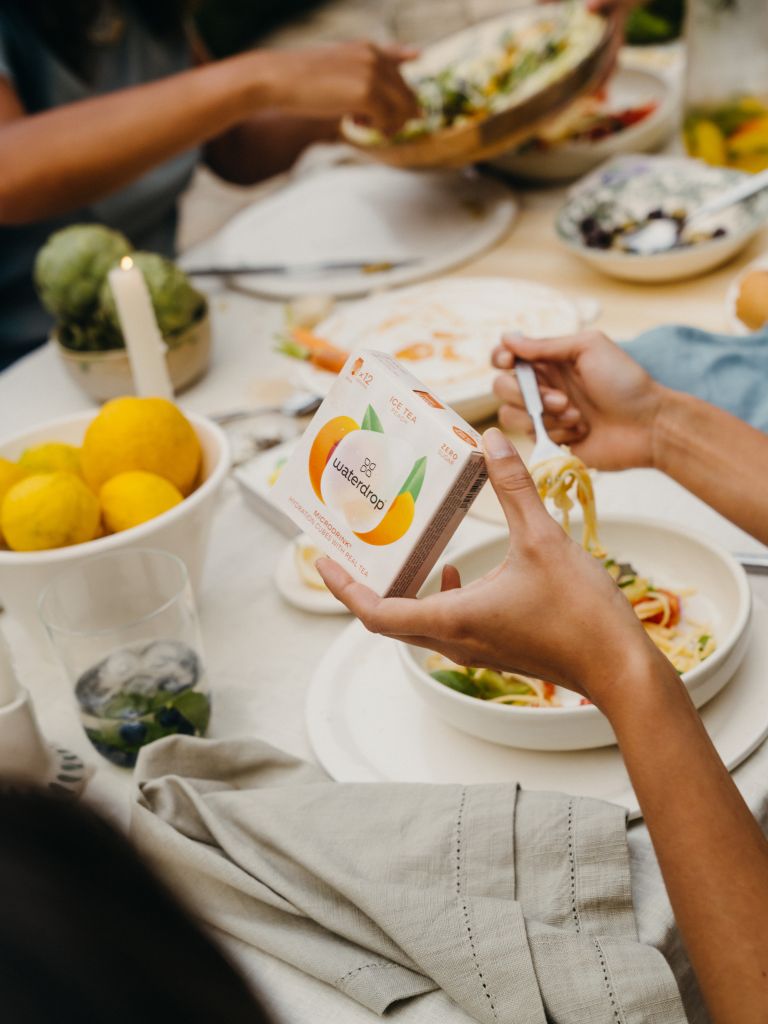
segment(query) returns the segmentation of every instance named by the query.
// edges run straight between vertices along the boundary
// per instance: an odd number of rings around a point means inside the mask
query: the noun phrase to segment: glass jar
[[[685,96],[684,141],[689,155],[719,166],[726,166],[755,173],[768,167],[768,5],[765,0],[689,0],[686,23],[687,61]]]

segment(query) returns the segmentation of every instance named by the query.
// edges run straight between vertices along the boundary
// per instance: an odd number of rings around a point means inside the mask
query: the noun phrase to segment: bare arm
[[[415,100],[397,72],[397,60],[371,44],[359,43],[297,51],[255,51],[148,83],[32,115],[26,115],[9,81],[0,77],[0,225],[33,222],[71,210],[117,190],[152,167],[189,148],[221,135],[260,111],[274,111],[327,121],[347,113],[365,117],[389,133],[414,113]]]
[[[556,682],[587,695],[611,720],[656,850],[674,912],[708,1006],[717,1024],[762,1024],[768,1004],[768,845],[711,743],[677,673],[648,638],[628,601],[599,563],[573,542],[546,512],[519,457],[498,430],[485,433],[490,477],[509,522],[510,544],[505,561],[486,576],[463,587],[455,569],[445,568],[442,593],[419,600],[379,598],[328,558],[319,559],[318,567],[332,592],[373,631],[441,652],[457,663],[519,672]],[[574,603],[574,591],[585,597]]]
[[[653,442],[653,465],[676,480],[723,515],[764,543],[768,544],[768,437],[732,415],[700,399],[666,389],[654,427]]]
[[[286,115],[278,111],[267,111],[253,116],[207,144],[205,151],[205,162],[221,177],[235,184],[248,185],[288,170],[308,146],[315,142],[330,142],[339,139],[339,118],[325,119]]]
[[[652,466],[664,472],[757,539],[768,544],[768,436],[730,414],[702,400],[665,388],[654,381],[629,355],[599,332],[587,331],[566,338],[532,339],[510,336],[493,356],[497,366],[505,370],[496,380],[495,391],[504,404],[499,415],[504,426],[512,430],[529,430],[530,422],[524,409],[513,371],[515,355],[534,362],[543,388],[547,426],[556,442],[567,444],[589,465],[602,469],[622,469],[638,466]]]

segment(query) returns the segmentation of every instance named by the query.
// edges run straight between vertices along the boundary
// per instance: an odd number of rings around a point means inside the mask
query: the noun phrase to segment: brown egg
[[[743,279],[736,302],[736,312],[738,317],[750,330],[757,330],[768,322],[768,269],[756,269],[747,274]]]

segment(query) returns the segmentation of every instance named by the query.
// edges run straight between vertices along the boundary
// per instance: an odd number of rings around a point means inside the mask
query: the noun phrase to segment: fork
[[[562,458],[564,450],[550,438],[543,423],[543,405],[538,384],[533,367],[525,360],[515,359],[515,370],[518,382],[526,409],[533,423],[535,434],[535,445],[529,460],[531,466],[554,457]]]

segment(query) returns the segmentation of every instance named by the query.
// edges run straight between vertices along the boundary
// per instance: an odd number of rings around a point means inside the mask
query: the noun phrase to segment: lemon
[[[0,527],[9,547],[17,551],[35,551],[67,546],[92,540],[97,534],[100,524],[100,512],[98,500],[81,479],[72,473],[56,472],[57,473],[31,475],[14,485],[6,494],[0,515]]]
[[[49,473],[59,471],[69,472],[79,475],[81,471],[80,466],[80,453],[79,449],[69,444],[58,442],[48,442],[26,449],[18,460],[20,466],[30,473]]]
[[[174,484],[183,495],[189,494],[194,486],[201,463],[200,443],[190,423],[172,402],[159,398],[122,397],[106,403],[87,429],[81,453],[82,470],[86,481],[96,492],[111,478],[123,472],[141,470],[159,475]]]
[[[315,565],[322,552],[304,541],[297,541],[294,547],[294,557],[297,570],[302,582],[313,589],[327,591],[325,583]]]
[[[114,533],[136,526],[157,516],[183,501],[183,497],[178,488],[164,478],[156,474],[143,471],[128,471],[114,476],[101,487],[100,496],[103,517],[106,527]]]
[[[8,490],[25,477],[27,474],[26,470],[18,464],[4,458],[0,458],[0,506],[2,506],[3,499]]]

